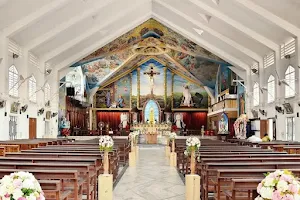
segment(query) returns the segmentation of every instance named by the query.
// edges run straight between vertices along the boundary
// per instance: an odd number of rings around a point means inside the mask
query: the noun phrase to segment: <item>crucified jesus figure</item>
[[[153,64],[148,65],[151,67],[149,72],[144,72],[144,74],[149,76],[150,80],[150,87],[151,93],[151,97],[153,97],[154,83],[154,76],[156,75],[160,75],[160,73],[158,72],[154,72],[153,69]]]

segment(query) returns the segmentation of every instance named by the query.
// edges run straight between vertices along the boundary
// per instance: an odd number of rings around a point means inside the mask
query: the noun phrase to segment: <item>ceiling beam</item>
[[[210,43],[196,35],[179,26],[165,18],[155,13],[153,14],[154,18],[155,18],[163,24],[164,24],[173,29],[187,38],[201,46],[207,50],[211,52],[235,66],[238,67],[244,68],[245,69],[249,68],[249,66],[237,58],[216,47]]]
[[[125,26],[121,27],[115,32],[105,37],[101,40],[97,42],[94,43],[94,45],[89,46],[84,49],[81,49],[78,53],[73,55],[74,56],[69,57],[60,63],[55,67],[56,69],[61,70],[64,68],[68,67],[90,54],[96,50],[102,47],[117,38],[121,35],[124,34],[147,20],[151,17],[151,12],[143,14],[143,15],[130,23],[125,24]]]
[[[129,6],[125,8],[121,11],[115,14],[111,17],[110,17],[102,23],[99,22],[100,25],[87,30],[82,34],[81,35],[54,49],[48,53],[43,56],[42,56],[44,61],[45,60],[46,62],[55,57],[61,54],[77,44],[83,41],[92,36],[98,32],[102,29],[106,27],[125,17],[132,12],[139,6],[143,3],[140,0],[140,3],[135,3],[133,6]],[[97,20],[95,23],[98,24]],[[104,35],[103,32],[102,35]]]
[[[53,29],[42,35],[29,42],[26,46],[27,49],[31,50],[52,39],[57,35],[62,32],[66,30],[77,23],[92,15],[97,13],[100,9],[113,2],[115,0],[111,0],[107,1],[102,1],[98,2],[98,0],[94,6],[90,6],[93,8],[84,11],[82,14],[78,14],[78,13],[69,20],[60,24]]]
[[[279,45],[272,41],[268,38],[260,34],[249,28],[245,25],[229,17],[228,15],[224,14],[218,10],[210,6],[209,6],[201,1],[197,0],[188,0],[193,3],[207,12],[211,15],[228,24],[235,28],[241,32],[245,34],[249,37],[259,42],[274,51],[279,51]]]
[[[200,28],[206,32],[210,34],[224,42],[241,52],[247,56],[255,60],[256,61],[262,60],[262,57],[255,52],[243,46],[231,39],[227,37],[212,29],[200,21],[193,18],[181,11],[177,9],[173,6],[161,0],[156,0],[156,2],[160,4],[174,13],[182,17],[186,20],[192,23]]]
[[[27,16],[17,21],[6,28],[3,29],[3,35],[6,35],[4,36],[9,37],[18,33],[26,28],[31,25],[35,23],[41,18],[56,10],[57,10],[65,5],[71,1],[72,0],[54,0],[40,8],[37,8],[35,12],[33,12]]]
[[[237,3],[242,5],[246,8],[266,19],[279,27],[283,29],[296,36],[300,36],[300,29],[296,26],[278,16],[258,5],[252,1],[248,0],[233,0]]]

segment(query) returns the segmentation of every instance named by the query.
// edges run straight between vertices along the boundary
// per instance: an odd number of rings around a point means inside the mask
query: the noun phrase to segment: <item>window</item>
[[[271,75],[268,79],[267,89],[268,93],[268,103],[274,102],[275,98],[275,80],[274,76]]]
[[[274,64],[275,62],[275,54],[276,53],[272,52],[271,53],[265,56],[263,60],[264,60],[264,68],[266,68]]]
[[[287,117],[286,120],[286,140],[289,141],[295,141],[295,124],[294,117]]]
[[[259,104],[259,84],[256,82],[253,87],[253,106],[258,106]]]
[[[281,59],[285,58],[285,56],[290,55],[294,53],[296,48],[296,42],[295,38],[293,38],[287,42],[286,43],[281,45]]]
[[[19,75],[17,70],[15,66],[13,64],[9,69],[9,95],[16,97],[18,97],[19,93],[18,92],[19,83],[18,85],[19,78]]]
[[[35,80],[34,76],[31,76],[29,79],[29,100],[33,102],[36,102],[36,90],[37,92],[36,87],[36,78]]]
[[[285,87],[285,98],[287,98],[295,96],[295,70],[290,64],[287,69],[285,73],[285,79],[284,81],[286,82]]]
[[[45,97],[44,95],[45,99],[45,103],[46,102],[50,100],[50,93],[51,95],[50,91],[51,93],[50,88],[50,87],[48,83],[47,82],[44,89],[44,93]]]

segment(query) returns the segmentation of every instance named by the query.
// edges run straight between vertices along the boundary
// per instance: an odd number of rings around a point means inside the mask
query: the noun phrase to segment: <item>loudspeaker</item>
[[[67,87],[66,90],[67,96],[74,96],[75,94],[75,88],[73,87]]]
[[[29,118],[29,115],[27,115],[27,118]]]
[[[7,112],[6,113],[5,111],[4,116],[7,116]]]
[[[237,91],[236,86],[230,86],[229,89],[229,94],[237,94]]]
[[[299,117],[299,112],[297,112],[297,117]]]

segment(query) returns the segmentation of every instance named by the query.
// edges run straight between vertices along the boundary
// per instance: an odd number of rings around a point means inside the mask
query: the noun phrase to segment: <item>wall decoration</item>
[[[186,108],[203,109],[207,109],[208,105],[208,95],[204,88],[202,87],[189,82],[181,77],[177,75],[174,75],[173,90],[173,108]],[[186,103],[188,98],[189,105],[185,104],[185,101]]]
[[[222,113],[220,116],[220,119],[218,123],[219,125],[218,134],[229,134],[228,124],[229,122],[228,117],[226,113]]]
[[[152,98],[158,101],[159,105],[163,108],[165,107],[164,102],[165,88],[163,87],[164,85],[164,66],[160,63],[154,59],[150,59],[144,63],[140,66],[140,96],[139,100],[140,104],[139,107],[142,107],[148,99]]]
[[[116,82],[114,84],[114,90],[115,92],[114,99],[117,104],[117,107],[122,108],[130,108],[130,95],[131,87],[130,74],[127,75]]]
[[[144,122],[148,123],[153,124],[160,122],[160,108],[158,104],[159,103],[154,100],[151,100],[147,101],[144,107]]]
[[[46,111],[46,115],[45,119],[48,120],[52,119],[51,118],[51,114],[52,115],[51,111]]]
[[[13,102],[11,105],[10,113],[14,114],[18,114],[18,112],[20,104],[19,102]]]
[[[218,82],[219,84],[219,93],[220,93],[227,89],[231,86],[231,71],[228,66],[224,65],[220,65],[219,74],[219,78],[218,76],[219,80]]]
[[[138,94],[137,93],[138,89],[137,85],[138,86],[137,74],[137,70],[134,70],[132,73],[132,80],[131,95],[131,106],[132,108],[136,108],[138,107],[137,102],[137,98]]]
[[[243,86],[239,84],[237,86],[237,90],[238,106],[238,116],[243,115],[241,114],[245,114],[245,101],[246,103],[245,98],[245,90],[244,86]]]

